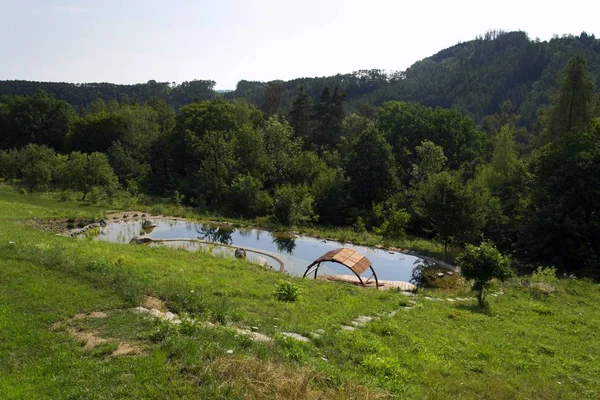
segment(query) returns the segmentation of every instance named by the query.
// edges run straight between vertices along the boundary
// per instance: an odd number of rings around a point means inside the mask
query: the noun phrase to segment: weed
[[[298,300],[300,293],[300,287],[289,280],[284,280],[282,279],[278,281],[276,287],[275,296],[277,300],[285,302],[295,302]]]

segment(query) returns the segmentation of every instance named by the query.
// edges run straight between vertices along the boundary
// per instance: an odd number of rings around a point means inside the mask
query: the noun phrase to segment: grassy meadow
[[[0,187],[0,399],[221,398],[371,399],[380,398],[425,399],[596,399],[600,397],[600,287],[596,283],[572,279],[559,279],[552,294],[523,284],[524,276],[493,285],[487,309],[477,309],[475,296],[465,288],[449,290],[426,290],[411,298],[398,292],[367,290],[348,285],[286,277],[301,289],[297,303],[279,302],[273,294],[282,274],[242,261],[176,249],[115,244],[58,236],[50,227],[54,221],[101,218],[107,210],[83,203],[56,200],[48,195],[22,194]],[[164,307],[185,319],[179,327],[157,322],[130,310],[147,300],[147,295],[161,300]],[[235,328],[254,330],[274,339],[263,344],[238,333]],[[351,331],[340,328],[360,316],[379,317]],[[314,338],[308,343],[283,336],[281,332],[292,332]],[[115,350],[126,345],[137,351],[119,356]],[[85,335],[96,338],[96,345],[83,344]]]

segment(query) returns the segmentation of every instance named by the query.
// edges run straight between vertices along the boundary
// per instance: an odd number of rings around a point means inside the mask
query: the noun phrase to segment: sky
[[[138,83],[150,80],[179,83],[196,79],[210,79],[217,82],[216,89],[234,89],[239,79],[266,81],[331,75],[365,69],[404,70],[417,61],[455,44],[473,39],[491,29],[526,31],[532,39],[549,40],[554,35],[589,33],[599,35],[600,1],[586,0],[575,2],[512,0],[495,1],[455,0],[402,1],[386,0],[170,0],[93,0],[0,0],[0,80],[15,79],[36,81]]]

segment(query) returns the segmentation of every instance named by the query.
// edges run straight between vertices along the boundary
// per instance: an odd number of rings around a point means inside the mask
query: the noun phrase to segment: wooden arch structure
[[[318,270],[323,262],[335,262],[343,265],[350,269],[356,276],[363,287],[373,278],[375,279],[376,288],[380,287],[377,275],[374,270],[370,261],[364,256],[355,250],[347,248],[333,250],[328,252],[316,260],[308,266],[303,276],[305,277],[313,272],[315,280],[317,277]],[[369,268],[373,274],[365,280],[360,276]]]

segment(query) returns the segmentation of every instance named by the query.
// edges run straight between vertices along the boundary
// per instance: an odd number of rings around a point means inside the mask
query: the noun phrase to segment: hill
[[[260,106],[275,102],[274,111],[288,111],[299,87],[303,87],[316,103],[324,88],[338,86],[346,96],[345,101],[351,110],[361,104],[377,106],[388,100],[416,101],[424,105],[454,108],[478,121],[484,116],[497,112],[503,102],[510,100],[521,118],[521,124],[528,127],[534,122],[538,108],[549,104],[551,96],[557,89],[557,75],[576,52],[582,52],[600,87],[600,40],[585,33],[575,36],[556,37],[548,41],[531,40],[525,32],[512,32],[492,31],[474,40],[458,44],[417,62],[405,71],[388,73],[375,69],[331,76],[268,82],[240,81],[233,92],[214,91],[215,81],[196,80],[179,84],[151,81],[143,84],[121,85],[106,83],[81,84],[19,81],[0,81],[0,95],[12,94],[31,95],[41,88],[57,99],[66,101],[77,107],[86,107],[98,98],[123,102],[144,102],[153,97],[162,97],[173,107],[178,108],[196,99],[205,100],[221,96],[230,100],[243,99]]]
[[[275,285],[283,275],[242,261],[176,249],[114,244],[64,237],[35,228],[60,221],[99,218],[103,209],[82,203],[55,200],[50,195],[22,195],[0,185],[0,333],[0,391],[2,399],[41,398],[211,398],[370,399],[396,397],[407,399],[535,398],[594,399],[599,393],[598,331],[600,318],[599,286],[584,280],[560,279],[545,273],[494,285],[488,309],[479,309],[467,289],[424,291],[414,297],[325,282],[286,277],[302,291],[295,304],[275,300]],[[131,310],[138,305],[174,311],[184,322],[179,325],[157,322]],[[294,332],[313,338],[302,342],[281,333]],[[354,329],[341,329],[352,321],[359,321]],[[522,285],[542,279],[545,285]],[[360,316],[375,316],[370,322]]]

